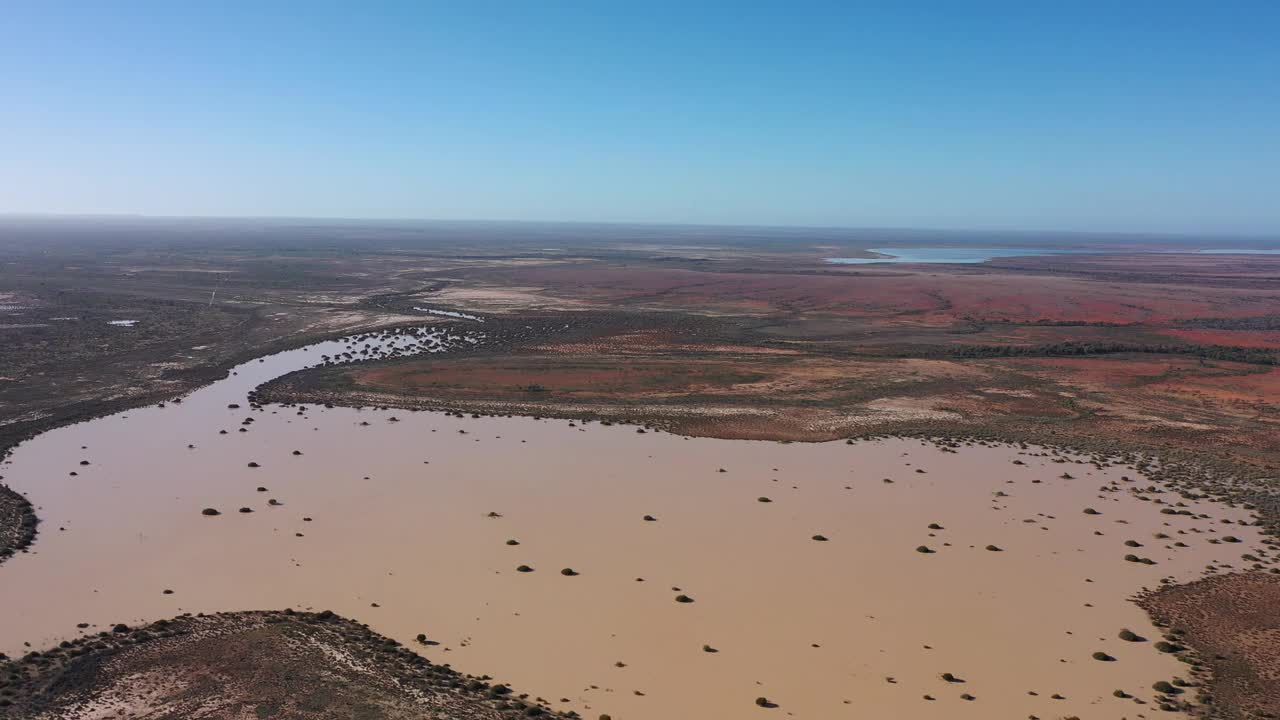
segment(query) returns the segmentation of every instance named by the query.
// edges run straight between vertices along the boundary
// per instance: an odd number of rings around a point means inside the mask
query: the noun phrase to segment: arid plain
[[[1166,711],[1231,718],[1278,711],[1275,534],[1280,525],[1280,257],[1196,254],[1211,240],[1047,237],[1040,244],[1092,253],[1009,257],[971,264],[830,264],[828,257],[872,257],[871,248],[974,245],[973,236],[602,226],[266,227],[247,240],[245,227],[125,227],[109,235],[36,223],[9,228],[0,250],[0,343],[5,546],[13,555],[0,566],[0,711],[17,717],[320,716],[357,706],[369,717],[411,717],[428,709],[470,718],[574,713],[587,717],[1148,717]],[[216,691],[198,678],[230,671],[217,659],[259,637],[358,676],[287,708],[264,703],[275,686],[237,680]],[[45,253],[24,252],[31,237],[60,239]],[[282,673],[292,653],[261,658]]]

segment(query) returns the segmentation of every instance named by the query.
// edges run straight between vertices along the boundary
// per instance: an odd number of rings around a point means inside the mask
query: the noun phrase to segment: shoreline
[[[856,439],[872,439],[890,437],[925,439],[942,447],[954,446],[959,443],[976,443],[983,444],[995,442],[1010,445],[1030,443],[1049,448],[1077,452],[1083,450],[1085,455],[1094,458],[1095,462],[1108,463],[1122,461],[1126,452],[1139,463],[1145,463],[1149,460],[1139,457],[1147,451],[1120,450],[1112,446],[1107,450],[1096,448],[1090,449],[1057,444],[1060,438],[1051,444],[1031,439],[1011,439],[1006,436],[996,437],[997,430],[993,430],[990,435],[984,435],[981,428],[962,434],[937,432],[935,428],[939,423],[912,426],[900,426],[890,431],[880,429],[867,432],[859,436],[844,436],[833,438],[815,438],[810,441],[834,440],[843,439],[852,442]],[[634,408],[623,407],[621,413],[614,417],[605,417],[604,413],[593,410],[569,410],[558,418],[583,420],[601,420],[606,423],[624,423],[640,425],[640,429],[664,430],[681,436],[679,423],[669,423],[669,419],[641,414],[628,416],[628,412],[634,412]],[[315,372],[315,368],[282,375],[256,387],[253,392],[254,402],[279,404],[286,407],[298,401],[316,404],[343,405],[342,398],[337,395],[321,400],[276,395],[273,388],[286,378],[302,373]],[[1167,480],[1176,485],[1194,478],[1200,472],[1194,468],[1178,468],[1158,459],[1152,468],[1156,474],[1153,479]],[[380,407],[401,407],[405,409],[461,413],[479,413],[483,409],[473,406],[467,407],[423,406],[407,407],[408,403],[398,404],[385,398],[379,398],[380,402],[360,403],[360,405],[376,405]],[[1232,487],[1232,491],[1240,494],[1229,496],[1230,502],[1253,502],[1241,499],[1247,497],[1249,491]],[[533,413],[510,413],[511,406],[505,408],[495,407],[483,414],[503,415],[520,414],[536,415]],[[1274,515],[1268,515],[1264,530],[1274,534]],[[1256,505],[1264,511],[1274,508],[1273,499]],[[1208,488],[1202,485],[1191,485],[1198,491],[1209,489],[1223,489],[1210,483]],[[552,409],[541,411],[540,417],[557,417]],[[294,349],[314,344],[315,340],[308,342],[299,341]],[[336,338],[350,337],[352,333],[342,333],[329,336]],[[226,378],[231,368],[221,370],[221,378]],[[87,417],[68,424],[75,424],[95,418]],[[689,434],[693,437],[715,437],[711,435]],[[136,407],[151,405],[164,400],[148,402]],[[788,442],[795,438],[771,438]],[[113,412],[104,412],[98,417],[113,414],[121,409]],[[420,323],[405,325],[405,327],[419,327]],[[275,352],[254,356],[264,357]],[[185,396],[189,392],[168,398]],[[428,399],[420,402],[429,403],[434,402]]]

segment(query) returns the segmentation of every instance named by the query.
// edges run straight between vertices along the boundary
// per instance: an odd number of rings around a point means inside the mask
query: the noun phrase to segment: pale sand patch
[[[145,673],[135,673],[125,677],[101,696],[90,702],[82,703],[69,709],[64,715],[60,715],[61,720],[111,720],[115,718],[124,718],[146,716],[156,713],[165,706],[163,699],[181,692],[189,685],[184,679],[172,673],[154,671]]]
[[[935,408],[936,399],[930,398],[906,397],[886,397],[872,400],[863,405],[871,411],[871,418],[878,422],[903,420],[908,421],[945,420],[958,421],[964,419],[960,413]]]
[[[1214,431],[1218,429],[1216,426],[1203,423],[1199,423],[1184,421],[1177,421],[1166,418],[1148,415],[1136,414],[1130,414],[1126,416],[1132,419],[1150,422],[1154,426],[1172,427],[1191,430],[1210,431]]]
[[[505,314],[536,309],[577,310],[586,310],[594,308],[595,304],[586,302],[544,295],[541,288],[531,287],[493,286],[495,287],[448,287],[422,297],[423,301],[448,305],[469,307],[477,312],[492,314]]]
[[[1033,398],[1037,397],[1036,393],[1029,390],[1017,390],[998,388],[978,388],[978,392],[986,394],[993,394],[1024,398]]]

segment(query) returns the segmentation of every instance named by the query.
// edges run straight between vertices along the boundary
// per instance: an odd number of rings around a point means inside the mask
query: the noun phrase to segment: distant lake
[[[1114,249],[1085,249],[978,247],[921,247],[917,248],[872,248],[867,251],[887,256],[879,258],[827,258],[826,262],[837,264],[904,263],[981,263],[996,258],[1055,255],[1060,254],[1123,253]],[[1150,250],[1137,252],[1170,253],[1192,252],[1202,254],[1280,255],[1280,248],[1256,249],[1209,248],[1192,251],[1188,250]]]
[[[1098,252],[1090,250],[1074,250],[1047,248],[1003,248],[981,247],[951,247],[925,248],[873,248],[868,251],[888,256],[883,258],[827,258],[827,262],[838,264],[898,263],[980,263],[995,258],[1025,256],[1033,256]]]

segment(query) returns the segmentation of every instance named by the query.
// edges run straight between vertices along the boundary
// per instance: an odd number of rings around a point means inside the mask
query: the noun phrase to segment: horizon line
[[[412,217],[408,216],[384,217],[282,215],[184,215],[117,212],[113,213],[79,213],[0,211],[0,219],[63,220],[147,220],[315,222],[319,221],[353,223],[427,223],[561,225],[673,228],[753,229],[783,231],[921,232],[958,233],[1045,234],[1089,237],[1170,238],[1203,239],[1210,236],[1255,240],[1280,240],[1280,232],[1196,231],[1084,230],[971,227],[928,227],[905,225],[872,225],[864,226],[842,225],[766,224],[635,221],[451,218]]]

